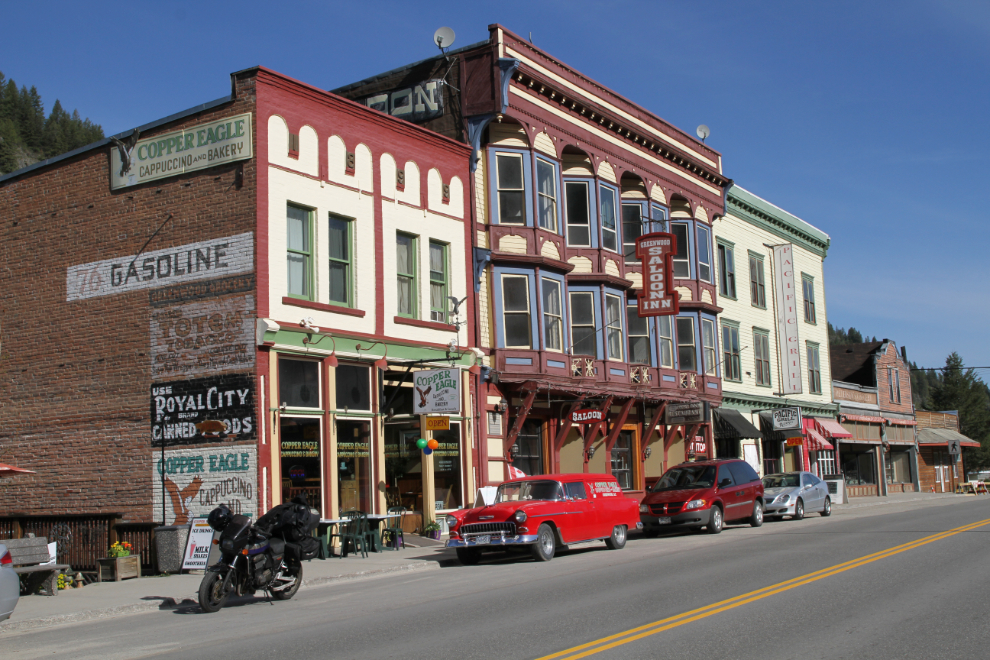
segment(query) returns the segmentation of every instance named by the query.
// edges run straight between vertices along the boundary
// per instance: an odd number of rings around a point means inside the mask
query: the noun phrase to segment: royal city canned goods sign
[[[122,158],[119,147],[111,149],[111,188],[116,189],[203,169],[230,162],[252,158],[252,143],[251,114],[247,113],[143,140],[138,140],[127,152],[126,163]]]
[[[414,414],[443,413],[459,413],[461,409],[460,382],[460,369],[440,369],[438,370],[423,370],[415,373],[414,382],[415,391],[414,400]]]
[[[676,237],[671,233],[655,232],[640,237],[636,241],[636,254],[643,264],[643,286],[638,296],[638,315],[643,317],[678,314],[679,309],[679,294],[673,289],[672,268],[672,259],[677,249]]]
[[[163,441],[166,445],[239,440],[247,440],[255,437],[254,403],[252,377],[245,374],[224,375],[152,385],[151,391],[152,444],[159,447]]]

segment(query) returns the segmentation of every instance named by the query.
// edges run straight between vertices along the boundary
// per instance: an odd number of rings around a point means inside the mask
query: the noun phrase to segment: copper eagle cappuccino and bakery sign
[[[252,140],[251,113],[231,117],[138,141],[131,146],[122,145],[111,149],[111,189],[117,189],[236,161],[250,159],[252,155]]]

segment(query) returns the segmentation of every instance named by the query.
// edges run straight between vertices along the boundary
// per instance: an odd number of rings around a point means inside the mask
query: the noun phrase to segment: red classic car
[[[552,474],[526,477],[499,485],[494,504],[457,512],[446,517],[451,536],[445,546],[455,548],[460,562],[469,565],[479,563],[483,551],[527,546],[536,561],[550,561],[557,550],[577,543],[604,540],[610,549],[624,548],[629,527],[641,528],[637,501],[624,496],[614,476],[602,474]]]

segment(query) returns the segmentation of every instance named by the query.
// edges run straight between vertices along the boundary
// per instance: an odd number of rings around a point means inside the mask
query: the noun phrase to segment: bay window
[[[600,185],[599,192],[601,200],[601,205],[602,247],[606,249],[614,252],[618,250],[617,224],[616,191],[610,188]]]
[[[678,353],[678,369],[681,371],[697,371],[697,352],[694,319],[691,317],[677,317],[676,322]]]
[[[607,354],[607,359],[620,361],[623,359],[622,316],[622,300],[619,296],[613,295],[605,295]]]
[[[673,368],[673,343],[672,322],[670,316],[657,316],[658,325],[659,345],[660,350],[659,355],[660,366],[664,368]]]
[[[629,363],[651,364],[651,357],[649,331],[649,318],[639,316],[637,302],[633,302],[627,305],[627,323]]]
[[[562,351],[562,320],[561,297],[561,284],[556,280],[544,278],[542,282],[543,319],[545,350]]]
[[[498,153],[496,157],[496,185],[497,189],[499,224],[524,225],[526,220],[525,205],[525,192],[523,158],[521,154],[514,154]]]
[[[570,297],[571,337],[574,354],[597,356],[597,350],[594,294],[590,292],[571,292]]]
[[[689,236],[688,225],[685,223],[675,223],[671,222],[671,233],[676,237],[676,250],[673,256],[673,274],[674,278],[687,279],[691,278]]]
[[[557,232],[557,179],[555,166],[549,162],[541,159],[537,159],[537,185],[538,207],[538,218],[539,226],[550,231]]]
[[[591,247],[590,211],[588,197],[589,188],[587,182],[581,181],[565,181],[566,213],[566,234],[568,246],[579,247]]]
[[[532,348],[531,323],[529,292],[529,278],[524,275],[503,275],[501,279],[503,292],[503,321],[504,339],[506,348]]]

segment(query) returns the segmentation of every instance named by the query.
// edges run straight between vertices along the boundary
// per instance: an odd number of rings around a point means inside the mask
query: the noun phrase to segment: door
[[[823,506],[823,497],[820,490],[815,483],[816,479],[814,476],[808,473],[801,473],[801,480],[802,489],[801,496],[804,502],[806,512],[816,512],[821,510]]]
[[[758,475],[745,461],[727,464],[737,486],[737,517],[749,517],[753,512],[757,490],[756,486],[761,482]]]
[[[563,536],[565,543],[591,539],[597,537],[596,528],[598,524],[597,502],[590,499],[583,481],[564,483],[564,490],[568,500],[562,508],[568,513],[563,521],[565,525]]]
[[[935,466],[935,474],[936,482],[939,486],[940,492],[946,492],[950,490],[951,482],[951,478],[949,472],[950,466],[949,466],[946,452],[934,451],[933,455]]]
[[[523,425],[517,437],[516,441],[510,449],[512,460],[511,465],[520,470],[527,476],[539,475],[544,474],[542,431],[542,425],[540,421],[527,420]]]
[[[724,520],[727,521],[740,518],[740,506],[744,503],[740,501],[745,499],[744,494],[737,485],[733,476],[729,468],[729,464],[723,464],[719,466],[716,483],[718,489],[717,491],[724,505]]]

